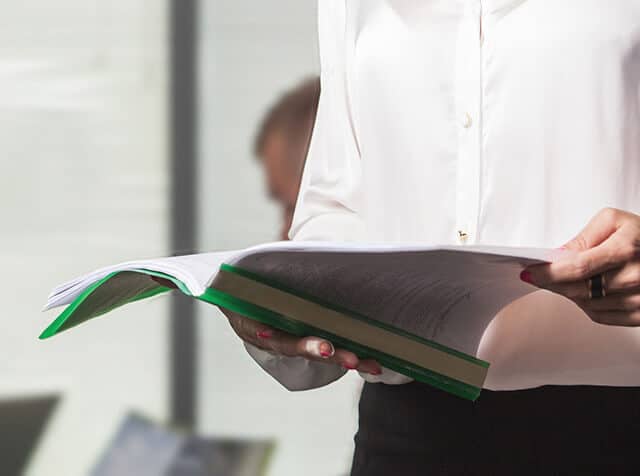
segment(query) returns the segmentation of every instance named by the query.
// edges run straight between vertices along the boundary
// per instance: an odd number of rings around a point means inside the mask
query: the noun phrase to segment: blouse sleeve
[[[318,19],[321,77],[321,90],[317,114],[301,182],[299,195],[289,236],[291,240],[346,241],[362,240],[364,236],[364,226],[359,214],[360,202],[361,159],[358,145],[352,123],[346,81],[345,59],[346,55],[346,21],[345,0],[318,0]],[[280,356],[257,348],[249,344],[245,344],[249,353],[258,364],[284,386],[291,390],[304,390],[326,385],[340,378],[347,370],[335,365],[312,361],[299,357]],[[361,374],[366,380],[389,383],[403,383],[409,379],[383,368],[383,374],[377,377]]]
[[[346,84],[347,79],[345,66],[346,48],[346,27],[345,0],[319,0],[318,5],[318,19],[321,77],[321,91],[315,124],[310,143],[293,220],[289,235],[292,240],[312,240],[345,241],[357,240],[363,237],[362,221],[358,214],[360,207],[360,182],[361,172],[360,155],[356,138],[352,125],[348,94]]]

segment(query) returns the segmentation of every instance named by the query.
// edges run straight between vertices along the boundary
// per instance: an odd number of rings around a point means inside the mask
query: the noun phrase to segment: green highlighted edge
[[[166,279],[172,282],[185,294],[190,295],[188,289],[182,282],[171,276],[163,273],[142,269],[137,270],[117,271],[106,276],[88,287],[69,304],[47,328],[40,334],[39,339],[43,340],[52,337],[85,321],[105,314],[117,308],[133,302],[152,297],[156,295],[170,291],[172,289],[159,284],[154,288],[118,303],[106,309],[96,313],[78,323],[72,323],[72,318],[80,306],[98,289],[117,275],[124,273],[135,273],[158,277]]]

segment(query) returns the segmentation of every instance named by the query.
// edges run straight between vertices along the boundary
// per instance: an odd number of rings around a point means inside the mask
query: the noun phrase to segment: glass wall
[[[168,207],[167,202],[167,16],[165,2],[137,0],[58,0],[49,2],[22,0],[2,3],[0,25],[0,259],[3,269],[0,281],[4,312],[0,313],[0,400],[28,397],[45,393],[60,393],[62,398],[30,463],[28,475],[84,475],[100,455],[127,411],[134,410],[164,421],[167,417],[167,300],[136,304],[48,341],[38,341],[38,335],[55,314],[39,312],[51,287],[99,266],[138,257],[167,254]]]

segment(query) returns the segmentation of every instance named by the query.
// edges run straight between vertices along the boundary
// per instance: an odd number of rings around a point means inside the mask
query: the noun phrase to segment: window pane
[[[164,3],[139,0],[57,0],[53,2],[22,0],[18,2],[4,2],[0,22],[0,191],[1,211],[0,255],[4,308],[0,316],[0,347],[5,358],[0,360],[0,398],[60,390],[64,396],[31,463],[29,475],[83,475],[94,464],[126,412],[134,408],[152,417],[165,419],[167,407],[167,363],[166,300],[134,305],[44,342],[36,338],[56,312],[40,313],[45,297],[54,285],[106,264],[139,257],[167,254],[167,92],[166,9]]]

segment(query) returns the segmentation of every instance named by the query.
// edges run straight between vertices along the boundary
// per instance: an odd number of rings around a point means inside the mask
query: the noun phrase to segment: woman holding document
[[[542,289],[510,304],[497,315],[483,337],[478,355],[491,363],[486,389],[476,403],[467,402],[389,371],[315,337],[299,339],[230,314],[229,320],[256,361],[287,388],[299,390],[323,386],[341,377],[349,369],[358,369],[367,381],[362,394],[352,475],[475,474],[637,473],[640,467],[636,456],[640,434],[640,160],[640,2],[636,0],[599,1],[545,0],[323,0],[318,2],[322,93],[290,236],[294,240],[416,241],[431,244],[483,244],[569,248],[566,259],[524,270],[520,278]]]

